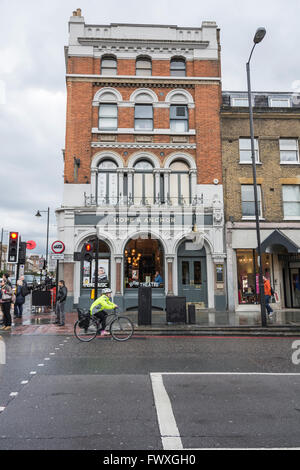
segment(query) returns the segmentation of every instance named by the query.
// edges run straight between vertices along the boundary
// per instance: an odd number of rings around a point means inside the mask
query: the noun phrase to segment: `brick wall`
[[[285,118],[284,113],[278,113],[279,117],[264,115],[255,115],[254,124],[255,137],[259,139],[259,155],[261,164],[256,165],[257,183],[261,185],[263,205],[263,216],[266,222],[278,222],[283,220],[282,184],[300,184],[300,166],[295,164],[289,165],[280,164],[279,137],[300,138],[300,112],[294,116],[287,113]],[[222,143],[225,213],[226,221],[231,215],[237,221],[242,219],[241,198],[241,184],[253,184],[252,164],[239,164],[239,137],[245,137],[250,138],[249,117],[245,115],[222,112]]]
[[[65,160],[65,182],[72,183],[85,183],[90,182],[90,168],[92,155],[100,149],[91,149],[91,142],[100,139],[99,134],[92,135],[91,130],[98,127],[98,116],[99,108],[91,105],[96,92],[105,86],[113,87],[121,93],[124,101],[129,101],[131,95],[138,87],[126,84],[124,79],[119,79],[115,86],[110,80],[105,78],[101,79],[103,86],[93,84],[92,80],[80,81],[75,78],[67,78],[67,114]],[[222,182],[220,128],[220,83],[203,82],[187,87],[188,92],[192,95],[195,103],[195,109],[189,108],[189,127],[196,130],[196,136],[187,136],[185,143],[197,143],[197,152],[188,149],[187,154],[195,156],[198,167],[198,184],[212,184],[216,177]],[[68,74],[100,74],[100,58],[69,57],[67,67]],[[202,61],[187,61],[187,76],[219,76],[219,61]],[[118,128],[134,128],[134,107],[118,107]],[[169,108],[154,108],[154,129],[169,129],[170,125],[169,114]],[[165,77],[170,75],[169,61],[162,60],[152,62],[152,75]],[[118,75],[135,75],[135,60],[118,60]],[[164,101],[168,93],[175,88],[167,86],[150,87],[156,94],[160,102]],[[172,143],[172,135],[158,135],[151,136],[151,142]],[[136,135],[116,135],[116,141],[123,142],[136,142]],[[74,179],[74,157],[80,158],[80,165],[77,182]],[[160,152],[164,151],[165,157],[175,150],[148,149],[161,159]],[[128,151],[128,157],[138,150],[123,149],[118,149],[119,154],[123,156],[124,150]],[[185,85],[177,79],[183,89]],[[146,83],[143,87],[148,88]],[[119,84],[123,81],[124,85]]]

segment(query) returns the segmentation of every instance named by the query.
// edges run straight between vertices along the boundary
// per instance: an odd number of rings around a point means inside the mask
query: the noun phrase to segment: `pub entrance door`
[[[178,292],[179,296],[185,296],[187,302],[203,303],[203,307],[207,307],[208,303],[207,292],[207,276],[206,255],[205,248],[198,250],[191,250],[191,243],[185,242],[179,247],[178,254]]]

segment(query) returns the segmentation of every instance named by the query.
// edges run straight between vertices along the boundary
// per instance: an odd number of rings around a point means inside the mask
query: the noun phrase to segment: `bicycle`
[[[97,314],[90,315],[89,310],[77,309],[78,313],[78,319],[74,325],[74,333],[77,339],[83,342],[90,342],[99,334],[101,321],[96,315]],[[112,338],[118,341],[125,341],[131,338],[134,332],[134,327],[132,321],[127,317],[118,314],[117,309],[114,309],[112,313],[108,314],[106,318],[106,329],[109,329]]]

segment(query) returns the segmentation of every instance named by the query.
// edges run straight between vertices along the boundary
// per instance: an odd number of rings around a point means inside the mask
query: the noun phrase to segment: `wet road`
[[[88,344],[81,343],[72,336],[46,335],[5,335],[6,363],[0,367],[0,449],[141,449],[148,450],[169,448],[246,447],[300,447],[300,366],[292,363],[293,343],[297,338],[207,338],[196,337],[180,338],[135,338],[125,343],[119,343],[106,338],[99,338]],[[167,432],[172,436],[170,441],[163,436]],[[165,431],[160,421],[162,416],[166,427]],[[261,375],[240,375],[246,372]],[[212,372],[232,374],[206,374]]]

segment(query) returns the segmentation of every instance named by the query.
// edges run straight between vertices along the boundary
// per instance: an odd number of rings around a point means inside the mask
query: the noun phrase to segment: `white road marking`
[[[51,358],[47,357],[43,359],[46,361],[49,361],[50,359]]]
[[[30,373],[31,375],[35,375],[36,373],[36,371],[31,371]]]
[[[0,364],[5,365],[6,363],[6,346],[4,341],[1,335],[0,337]]]
[[[163,375],[246,375],[271,376],[300,376],[300,373],[270,373],[250,372],[163,372],[158,374]]]
[[[162,442],[164,450],[176,450],[183,449],[182,443],[173,412],[170,400],[165,388],[163,382],[162,374],[152,373],[150,375],[156,408],[158,420]]]
[[[53,352],[51,353],[49,354],[51,355],[55,355],[55,353]]]
[[[18,392],[11,392],[9,396],[17,396],[18,394]]]
[[[5,407],[0,407],[0,412],[4,411],[5,409]]]
[[[45,365],[41,363],[42,364],[38,364],[38,367],[41,367]]]
[[[163,375],[199,375],[216,375],[230,376],[234,375],[245,376],[300,376],[300,373],[271,373],[249,372],[161,372],[159,373],[150,373],[151,380],[154,398],[162,442],[164,450],[203,450],[300,450],[300,448],[285,447],[285,448],[232,448],[183,448],[181,439],[174,415],[171,403],[163,382]]]
[[[30,381],[26,380],[22,380],[24,381],[21,381],[22,386],[23,385],[28,383]]]

